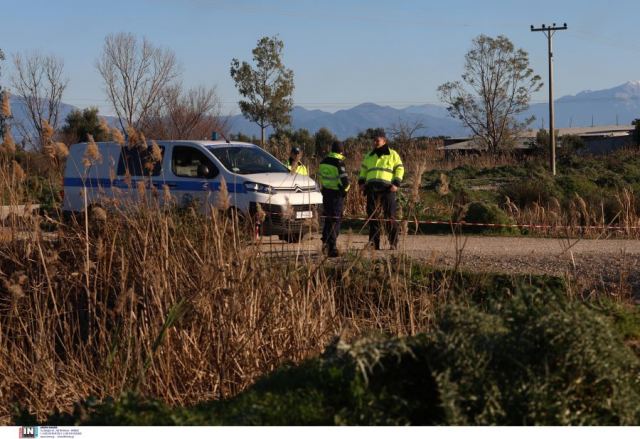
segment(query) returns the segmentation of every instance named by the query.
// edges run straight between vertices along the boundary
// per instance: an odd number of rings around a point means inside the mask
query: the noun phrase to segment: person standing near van
[[[345,165],[344,146],[341,142],[334,141],[331,147],[331,152],[320,162],[318,173],[323,195],[323,208],[324,222],[322,235],[323,251],[325,248],[329,257],[336,257],[340,255],[337,248],[337,239],[339,234],[341,219],[343,214],[345,197],[350,187],[349,180]]]
[[[301,161],[303,154],[299,147],[294,146],[291,149],[289,157],[285,164],[291,173],[301,175],[308,176],[308,171],[305,165]]]
[[[404,175],[404,168],[400,155],[388,146],[385,131],[380,128],[375,134],[374,141],[375,149],[365,156],[361,168],[358,181],[360,188],[364,191],[367,201],[366,210],[369,224],[369,241],[368,245],[373,246],[376,250],[380,250],[380,231],[383,226],[380,222],[386,223],[391,250],[397,249],[398,241],[398,225],[396,219],[397,206],[396,195]],[[384,215],[384,219],[380,221],[373,219],[380,205]]]

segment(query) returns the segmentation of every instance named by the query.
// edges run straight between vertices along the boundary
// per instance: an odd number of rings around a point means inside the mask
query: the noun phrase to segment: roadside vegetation
[[[335,263],[300,252],[284,259],[266,254],[246,240],[250,232],[220,208],[203,217],[191,210],[159,209],[152,194],[134,210],[125,207],[92,212],[66,224],[51,216],[11,217],[5,224],[0,250],[0,401],[2,423],[31,421],[61,423],[320,424],[490,424],[494,423],[585,424],[637,423],[639,314],[630,290],[582,285],[578,279],[464,273],[455,268],[441,269],[404,257],[373,259],[365,253],[354,253]],[[24,178],[16,161],[2,161],[2,176],[8,200],[29,200]]]
[[[502,276],[489,276],[479,282],[473,275],[458,274],[444,300],[438,300],[433,291],[416,289],[413,293],[431,297],[433,305],[424,309],[433,317],[427,322],[415,321],[422,333],[400,337],[385,335],[395,325],[375,328],[374,319],[384,317],[384,306],[379,302],[356,338],[344,333],[329,342],[321,354],[295,364],[286,362],[236,396],[223,400],[204,401],[188,406],[168,404],[152,394],[131,391],[102,400],[92,397],[77,402],[72,412],[56,411],[45,422],[54,425],[487,425],[636,425],[640,420],[640,361],[637,350],[640,325],[638,310],[607,297],[583,302],[569,298],[561,280],[552,278],[509,278]],[[372,304],[360,291],[351,289],[353,302],[347,307],[344,299],[334,297],[338,305],[336,318],[347,322],[359,313],[355,301]],[[413,266],[413,282],[443,280],[451,275],[432,272]],[[36,419],[24,411],[17,414],[13,421],[23,424],[35,423]],[[393,317],[405,320],[417,317],[395,311]],[[385,262],[373,261],[373,268]]]
[[[543,157],[536,157],[488,168],[464,165],[449,169],[434,169],[424,174],[425,188],[421,201],[424,207],[423,214],[425,218],[445,220],[456,217],[468,222],[505,222],[524,226],[514,230],[523,234],[564,236],[569,235],[588,237],[617,236],[637,237],[640,224],[638,198],[640,191],[640,153],[635,149],[615,152],[605,156],[584,156],[573,153],[563,155],[558,162],[558,174],[554,179],[547,168]],[[436,189],[444,178],[448,183],[449,193],[442,195]],[[478,214],[471,214],[468,207],[478,203],[485,205],[484,211],[477,208]]]

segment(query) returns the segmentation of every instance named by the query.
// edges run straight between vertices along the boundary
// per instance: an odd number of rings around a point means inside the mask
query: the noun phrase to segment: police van
[[[306,233],[317,228],[319,208],[322,202],[322,196],[314,180],[306,176],[291,173],[279,160],[258,146],[249,143],[221,141],[172,141],[157,141],[162,157],[151,161],[152,148],[126,147],[113,142],[98,142],[99,157],[88,157],[86,143],[72,145],[65,169],[63,209],[66,214],[78,213],[96,206],[110,206],[109,201],[128,201],[134,204],[149,200],[152,191],[160,206],[167,202],[164,195],[169,191],[171,200],[179,207],[196,206],[205,214],[213,206],[220,206],[220,192],[222,181],[226,184],[228,195],[228,208],[237,210],[244,218],[263,217],[261,231],[267,235],[277,235],[288,241],[297,241]]]

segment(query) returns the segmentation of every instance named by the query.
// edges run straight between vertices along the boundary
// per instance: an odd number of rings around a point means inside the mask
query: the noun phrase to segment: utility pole
[[[543,32],[548,40],[548,58],[549,80],[549,129],[551,154],[550,155],[550,165],[553,175],[556,176],[556,146],[554,130],[554,112],[553,89],[553,63],[552,38],[557,30],[567,30],[567,24],[565,23],[561,26],[556,26],[556,22],[551,26],[547,26],[543,24],[540,28],[535,28],[531,24],[531,32]]]

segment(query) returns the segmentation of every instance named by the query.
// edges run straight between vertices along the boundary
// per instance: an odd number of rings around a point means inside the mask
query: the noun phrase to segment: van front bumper
[[[319,230],[319,215],[321,204],[303,204],[283,206],[275,204],[250,202],[250,215],[256,222],[260,224],[262,234],[267,235],[279,235],[307,233]]]

